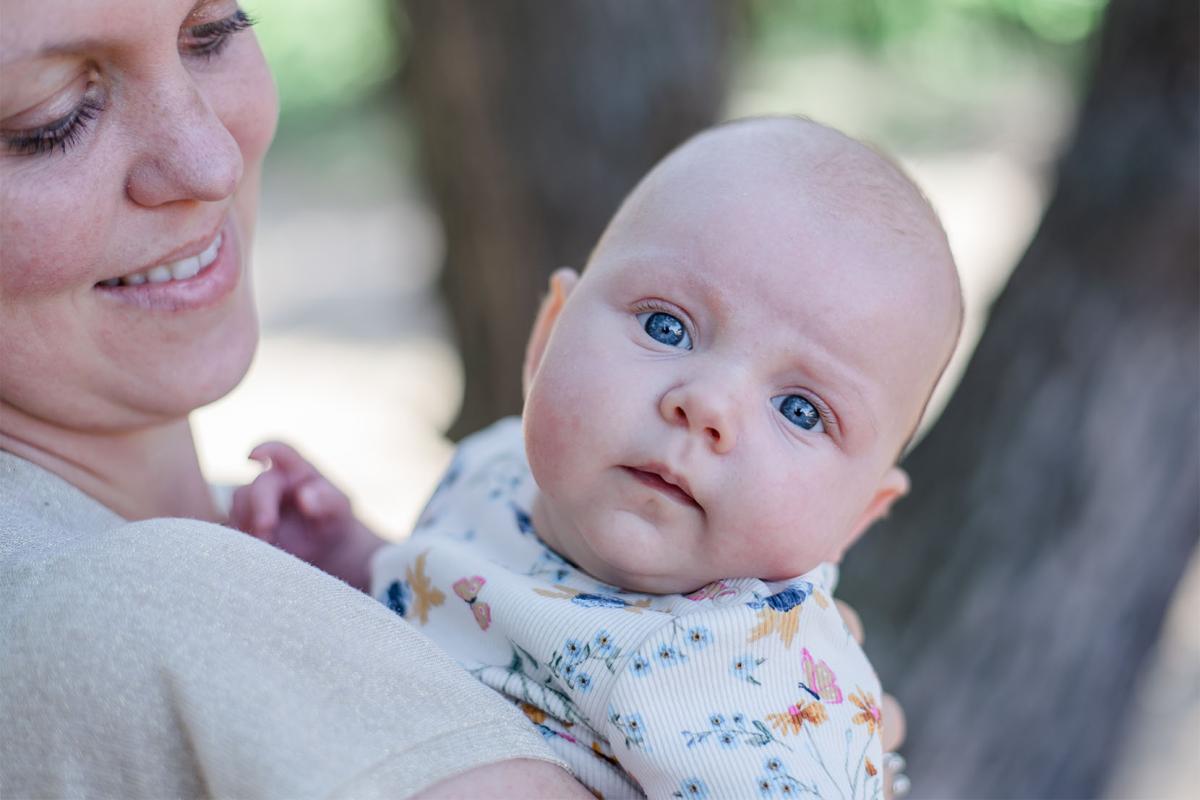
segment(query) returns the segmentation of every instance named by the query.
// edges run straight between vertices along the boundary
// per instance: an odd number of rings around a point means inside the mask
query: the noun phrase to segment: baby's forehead
[[[940,222],[924,195],[896,163],[865,144],[825,126],[799,118],[771,118],[740,121],[719,126],[694,137],[665,159],[645,180],[649,200],[671,202],[675,193],[728,192],[745,198],[764,197],[783,191],[803,196],[814,207],[837,219],[865,221],[915,236],[942,238]]]

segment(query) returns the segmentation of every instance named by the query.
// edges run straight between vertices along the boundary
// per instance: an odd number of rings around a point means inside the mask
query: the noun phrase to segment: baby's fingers
[[[881,705],[882,723],[881,741],[885,751],[897,751],[903,743],[906,735],[906,719],[902,708],[896,698],[886,692],[883,696]]]
[[[297,451],[289,445],[276,441],[271,441],[260,444],[251,451],[249,457],[259,462],[281,470],[293,485],[297,485],[314,477],[319,477],[318,471]]]
[[[279,521],[280,510],[287,487],[287,477],[278,469],[268,469],[262,473],[250,484],[235,491],[232,517],[238,527],[248,533],[270,543],[274,543],[276,527]]]
[[[847,604],[835,598],[834,602],[841,618],[854,639],[861,645],[864,643],[864,630],[861,619],[855,610]]]
[[[351,505],[347,496],[324,478],[318,475],[297,487],[294,494],[296,506],[304,516],[313,519],[335,519],[349,516],[351,512]]]

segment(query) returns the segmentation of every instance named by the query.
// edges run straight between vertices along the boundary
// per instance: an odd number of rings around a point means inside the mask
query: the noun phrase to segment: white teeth
[[[168,264],[156,266],[148,270],[100,282],[104,286],[114,286],[121,285],[134,286],[146,283],[161,283],[173,280],[184,280],[192,277],[213,263],[216,259],[222,243],[222,235],[218,234],[210,245],[198,255],[185,258]]]
[[[176,280],[181,280],[192,277],[199,272],[200,266],[200,260],[198,256],[194,256],[172,263],[169,268],[170,274]]]
[[[222,237],[219,233],[212,243],[199,256],[199,268],[202,269],[211,264],[216,258],[222,242]]]

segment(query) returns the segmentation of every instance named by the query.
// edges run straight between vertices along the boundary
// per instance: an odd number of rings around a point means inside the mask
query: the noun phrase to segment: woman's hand
[[[263,463],[266,468],[252,483],[235,490],[230,517],[234,526],[307,562],[363,591],[369,591],[369,563],[371,555],[385,542],[354,516],[348,497],[293,448],[280,442],[269,442],[258,446],[250,453],[250,458]]]
[[[883,786],[885,800],[897,800],[907,794],[910,786],[907,776],[903,772],[905,765],[903,757],[895,752],[903,743],[906,731],[905,715],[902,708],[894,696],[884,693],[881,702],[882,721],[881,726],[881,740],[885,754],[883,766]],[[860,617],[853,608],[841,601],[835,599],[836,606],[844,622],[857,642],[862,646],[864,639],[864,630]]]

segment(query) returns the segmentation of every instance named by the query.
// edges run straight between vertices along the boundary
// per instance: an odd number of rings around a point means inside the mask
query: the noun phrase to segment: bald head
[[[668,227],[685,236],[727,238],[734,230],[756,237],[774,237],[790,252],[818,259],[820,267],[805,280],[844,288],[835,302],[860,306],[859,313],[843,315],[848,324],[866,327],[880,342],[903,349],[911,366],[896,391],[907,421],[898,440],[897,455],[913,433],[937,381],[952,355],[962,323],[962,296],[957,274],[943,228],[926,197],[895,163],[868,146],[824,125],[800,117],[770,117],[739,120],[711,128],[694,136],[663,159],[627,197],[598,244],[588,269],[603,265],[606,249]],[[724,264],[729,281],[737,281],[742,267],[734,258]]]

